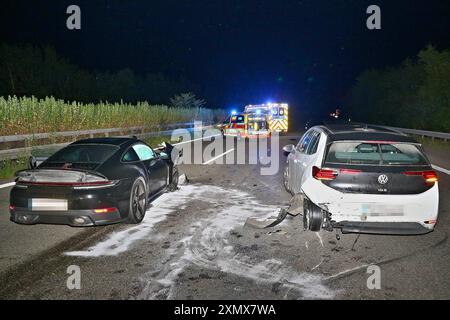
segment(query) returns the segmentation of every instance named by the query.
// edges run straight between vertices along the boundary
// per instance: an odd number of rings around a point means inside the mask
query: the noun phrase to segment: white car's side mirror
[[[295,146],[291,144],[284,146],[283,149],[284,152],[289,153],[293,152],[295,148]]]

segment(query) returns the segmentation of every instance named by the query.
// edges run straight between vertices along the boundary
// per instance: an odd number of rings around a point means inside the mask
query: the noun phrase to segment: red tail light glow
[[[115,181],[110,181],[105,180],[105,181],[84,182],[48,182],[30,181],[26,181],[20,182],[29,185],[33,185],[54,186],[96,186],[113,184],[114,182]]]
[[[438,181],[438,177],[435,171],[431,170],[429,171],[409,171],[402,173],[408,176],[422,176],[425,181],[426,184],[430,185],[434,185],[434,183]]]
[[[333,180],[337,177],[338,173],[338,171],[333,169],[321,169],[315,166],[312,169],[312,174],[315,179],[320,180],[328,181]]]
[[[351,169],[347,169],[343,168],[345,169],[341,169],[338,171],[342,174],[359,174],[363,172],[360,170]]]
[[[16,209],[16,207],[12,205],[9,205],[9,210],[12,211]]]
[[[107,213],[116,212],[117,210],[117,208],[113,207],[107,207],[109,208],[105,208],[95,209],[94,212],[97,213]]]

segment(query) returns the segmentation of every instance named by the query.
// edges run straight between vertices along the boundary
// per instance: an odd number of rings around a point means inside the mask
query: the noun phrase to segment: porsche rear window
[[[332,164],[344,164],[367,165],[426,165],[428,164],[426,159],[419,149],[414,144],[400,143],[383,143],[350,141],[352,142],[335,142],[330,145],[326,156],[325,163]]]
[[[70,145],[60,150],[46,160],[42,165],[43,167],[47,164],[61,163],[65,164],[67,163],[76,164],[74,163],[98,164],[102,163],[114,154],[119,148],[115,146],[110,145],[92,144],[78,144],[76,145]]]

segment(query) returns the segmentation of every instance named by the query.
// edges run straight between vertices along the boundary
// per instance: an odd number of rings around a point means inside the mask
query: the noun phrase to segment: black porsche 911
[[[154,150],[142,141],[135,138],[95,138],[77,141],[58,151],[34,168],[17,172],[16,184],[10,194],[10,220],[20,224],[64,224],[74,226],[89,226],[109,224],[118,222],[141,223],[152,200],[165,191],[177,189],[179,173],[171,157],[174,148],[168,143],[158,150]]]

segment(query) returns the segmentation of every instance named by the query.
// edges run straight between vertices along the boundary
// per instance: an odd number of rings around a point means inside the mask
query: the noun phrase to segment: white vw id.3
[[[401,235],[422,234],[432,231],[437,221],[439,199],[438,178],[420,144],[410,137],[399,132],[382,127],[362,125],[346,125],[314,126],[304,134],[297,146],[287,145],[282,149],[288,154],[284,174],[284,186],[290,193],[303,195],[303,220],[305,229],[313,231],[340,229],[344,233],[395,234]]]

